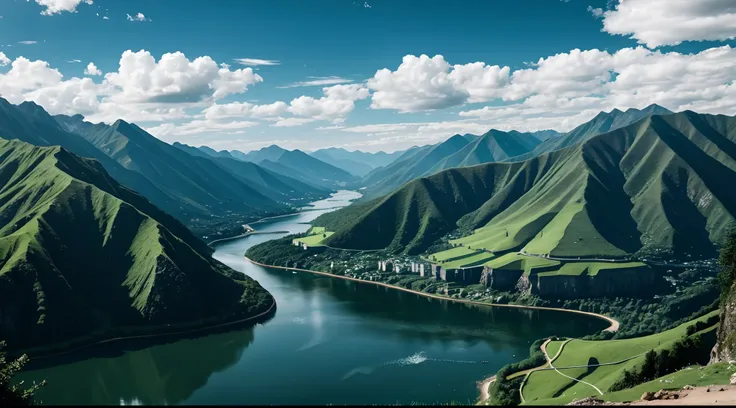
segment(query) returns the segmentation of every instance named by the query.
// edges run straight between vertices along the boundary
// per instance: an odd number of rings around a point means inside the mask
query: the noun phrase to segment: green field
[[[478,253],[478,251],[471,250],[466,247],[459,246],[454,248],[433,254],[429,256],[429,260],[439,262],[444,262],[449,260],[453,260],[469,256]]]
[[[323,246],[323,241],[331,236],[334,232],[326,231],[324,227],[312,227],[308,232],[309,235],[305,237],[296,239],[297,242],[303,243],[311,247],[316,247]]]
[[[566,344],[560,356],[552,364],[566,375],[585,381],[595,386],[604,393],[620,378],[624,369],[630,370],[641,364],[644,359],[644,353],[653,350],[669,348],[676,341],[686,336],[687,327],[696,321],[692,321],[664,332],[644,337],[620,340],[597,341],[573,340]],[[568,378],[553,370],[532,372],[523,389],[523,394],[527,404],[538,404],[553,403],[549,399],[554,399],[554,405],[562,405],[577,399],[600,394],[589,385]],[[568,368],[564,367],[611,363],[622,362],[617,364],[595,367]],[[703,321],[719,313],[714,311],[696,320]]]
[[[568,262],[561,267],[559,271],[544,272],[539,274],[540,277],[555,276],[555,275],[578,276],[584,275],[591,276],[596,276],[599,272],[607,270],[642,268],[647,268],[646,264],[639,262],[616,263],[594,262]]]

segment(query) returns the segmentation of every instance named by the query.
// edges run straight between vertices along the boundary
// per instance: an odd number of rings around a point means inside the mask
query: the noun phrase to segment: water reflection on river
[[[47,385],[38,395],[44,402],[55,404],[366,404],[454,401],[470,402],[477,397],[476,381],[494,373],[503,365],[526,358],[530,342],[547,335],[579,336],[605,328],[607,324],[596,319],[567,313],[472,306],[431,299],[387,288],[330,278],[258,267],[244,260],[243,253],[251,246],[282,235],[253,235],[220,243],[215,254],[216,258],[256,279],[276,297],[278,308],[275,317],[263,325],[156,345],[129,342],[97,348],[60,360],[44,362],[55,366],[26,372],[21,376],[27,380],[47,379]],[[254,224],[259,231],[306,231],[310,220],[334,207],[346,205],[357,193],[341,192],[332,198],[315,203],[315,210]]]

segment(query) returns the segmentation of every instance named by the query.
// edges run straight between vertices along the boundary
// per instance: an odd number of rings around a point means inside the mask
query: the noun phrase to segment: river
[[[309,274],[263,268],[249,263],[242,256],[248,247],[285,234],[251,236],[218,243],[214,257],[259,281],[277,299],[277,312],[270,321],[255,326],[196,338],[174,339],[156,345],[126,342],[103,346],[54,360],[35,362],[43,365],[21,373],[20,378],[29,382],[44,379],[48,382],[38,395],[42,402],[52,404],[160,405],[191,404],[397,404],[448,402],[472,402],[479,396],[475,382],[495,373],[503,365],[526,358],[529,346],[535,339],[550,335],[577,337],[604,329],[608,323],[595,318],[562,312],[499,308],[457,304],[376,286]],[[358,193],[343,191],[314,204],[313,210],[252,224],[257,230],[301,232],[309,228],[308,222],[320,214],[348,204]]]

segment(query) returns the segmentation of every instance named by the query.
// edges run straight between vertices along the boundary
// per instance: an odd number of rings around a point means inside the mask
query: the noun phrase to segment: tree
[[[736,276],[736,229],[732,229],[729,235],[726,243],[722,248],[720,254],[719,263],[721,267],[721,270],[718,275],[718,279],[721,287],[721,304],[725,301],[730,291],[731,286]]]
[[[36,384],[24,390],[22,382],[15,385],[11,383],[14,376],[29,360],[27,356],[23,355],[15,361],[7,361],[5,354],[0,354],[0,406],[30,406],[35,405],[33,398],[34,393],[45,384],[45,381],[40,384]],[[0,341],[0,350],[5,347],[5,343]]]

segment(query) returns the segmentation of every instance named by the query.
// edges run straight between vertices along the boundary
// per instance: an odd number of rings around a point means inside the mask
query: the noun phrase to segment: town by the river
[[[46,380],[48,384],[39,391],[38,398],[46,404],[168,405],[189,404],[396,404],[456,402],[473,403],[478,397],[477,382],[493,374],[506,364],[527,358],[532,341],[548,335],[579,337],[606,328],[607,322],[592,317],[562,312],[464,305],[372,285],[304,273],[264,268],[250,263],[242,256],[252,245],[286,235],[282,232],[277,234],[261,234],[220,242],[216,247],[215,258],[259,281],[277,300],[277,310],[272,319],[254,326],[192,337],[152,341],[125,341],[97,346],[74,354],[35,361],[19,378],[28,382]],[[309,227],[308,222],[323,213],[347,205],[360,194],[342,191],[300,213],[251,224],[258,231],[305,232]]]

